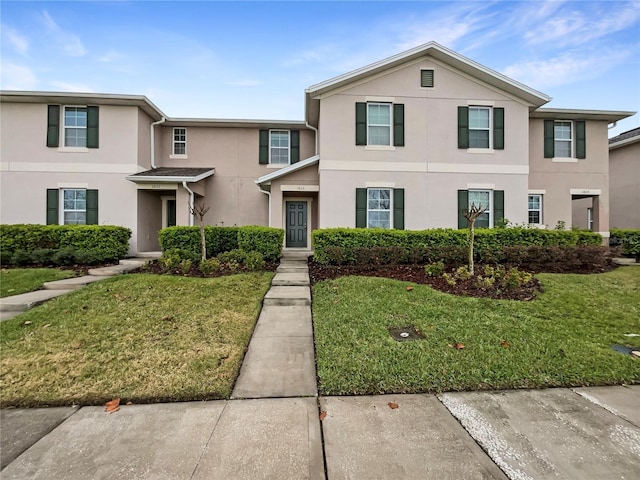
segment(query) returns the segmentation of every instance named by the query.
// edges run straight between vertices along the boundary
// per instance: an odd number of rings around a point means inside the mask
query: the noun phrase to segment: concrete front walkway
[[[102,407],[0,410],[2,480],[181,479],[451,479],[566,479],[587,480],[640,478],[640,386],[628,386],[462,393],[336,397],[317,397],[311,313],[307,286],[292,284],[306,279],[279,274],[308,274],[304,260],[284,258],[269,294],[274,303],[265,302],[233,393],[233,400],[146,405],[125,405],[116,413],[106,413]],[[280,288],[292,288],[282,295]]]

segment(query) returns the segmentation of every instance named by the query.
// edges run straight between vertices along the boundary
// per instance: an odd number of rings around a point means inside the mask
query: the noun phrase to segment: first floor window
[[[64,107],[64,147],[87,147],[87,107]]]
[[[186,145],[187,133],[186,128],[173,128],[173,155],[187,155]]]
[[[469,107],[469,148],[490,148],[490,129],[491,125],[490,114],[491,111],[489,107]]]
[[[63,224],[68,225],[86,225],[86,190],[82,189],[63,189]]]
[[[288,130],[270,130],[270,141],[269,145],[270,157],[270,164],[289,164],[290,160],[289,156],[290,152],[290,135]]]
[[[367,103],[368,111],[368,145],[391,145],[391,104]]]
[[[367,192],[367,228],[381,228],[390,229],[392,224],[391,214],[392,210],[391,189],[378,189],[370,188]]]
[[[572,123],[571,121],[554,121],[554,157],[569,158],[573,157],[573,146]]]
[[[532,194],[528,196],[528,223],[538,225],[542,224],[542,195],[538,194]]]
[[[482,208],[485,211],[477,217],[474,225],[478,228],[488,228],[492,227],[491,208],[492,208],[491,203],[492,192],[489,190],[469,190],[468,195],[468,205],[469,209],[473,206]]]

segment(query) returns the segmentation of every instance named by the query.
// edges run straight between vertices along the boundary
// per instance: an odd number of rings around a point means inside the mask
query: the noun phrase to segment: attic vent
[[[434,87],[434,70],[421,70],[421,87]]]

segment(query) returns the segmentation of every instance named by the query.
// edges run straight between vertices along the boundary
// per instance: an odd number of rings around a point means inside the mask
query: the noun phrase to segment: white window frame
[[[469,145],[469,149],[479,149],[484,151],[493,149],[493,137],[492,133],[493,127],[493,107],[484,105],[468,105],[468,117]],[[484,110],[488,111],[488,128],[471,128],[471,110]],[[488,131],[488,145],[480,147],[471,145],[471,131]]]
[[[367,217],[366,222],[367,228],[386,228],[384,227],[369,227],[369,216],[370,212],[386,212],[386,209],[369,209],[369,193],[372,191],[377,190],[379,191],[384,190],[389,192],[389,225],[388,229],[390,230],[393,229],[394,222],[393,221],[393,188],[372,187],[367,189],[367,197],[366,199],[367,203],[367,207],[366,211],[367,213]]]
[[[554,158],[575,158],[575,128],[573,120],[554,120]],[[570,139],[568,140],[570,149],[568,156],[561,156],[557,155],[556,142],[567,142],[567,139],[557,139],[556,135],[555,126],[561,123],[565,123],[569,124],[570,130]]]
[[[494,190],[490,189],[481,189],[475,188],[477,189],[468,189],[468,203],[467,208],[469,209],[471,206],[471,192],[475,192],[488,193],[489,203],[486,213],[488,213],[489,223],[488,228],[494,228],[493,209],[493,194]]]
[[[394,145],[393,138],[393,103],[387,102],[367,102],[367,145],[378,147],[391,147]],[[370,106],[385,106],[389,108],[389,124],[375,124],[370,122],[370,117],[369,113],[370,109]],[[389,127],[389,143],[385,144],[375,144],[370,142],[371,138],[370,127]]]
[[[172,153],[171,158],[177,158],[175,157],[182,158],[187,157],[187,127],[174,127],[172,131]],[[176,135],[178,130],[184,130],[184,140],[176,140]],[[176,153],[176,145],[184,145],[184,153]]]
[[[588,230],[592,231],[595,229],[594,228],[593,207],[588,207],[587,210],[587,226]]]
[[[291,161],[291,131],[282,129],[269,129],[269,164],[276,166],[283,166],[290,165]],[[287,159],[286,163],[282,162],[272,162],[272,149],[276,148],[280,149],[284,149],[286,147],[276,146],[272,145],[272,133],[287,133],[287,140],[288,144],[286,148],[287,150]]]
[[[86,105],[67,105],[62,107],[62,127],[61,131],[62,137],[60,145],[61,145],[66,149],[87,149],[87,124],[88,118]],[[84,109],[85,117],[85,126],[67,126],[66,121],[66,113],[68,109]],[[67,129],[82,130],[85,132],[84,137],[84,145],[67,145],[67,134],[66,136]]]
[[[533,225],[543,225],[543,194],[535,194],[529,193],[527,200],[527,216],[528,224]],[[539,208],[530,208],[529,201],[530,197],[538,197],[538,202]],[[530,221],[530,212],[538,212],[539,216],[539,221],[534,223]]]
[[[87,211],[86,206],[86,202],[87,188],[70,188],[60,188],[59,223],[61,225],[86,225],[86,217]],[[78,209],[65,209],[65,191],[85,191],[85,206],[84,210]],[[65,220],[65,213],[85,213],[85,223],[67,223]]]

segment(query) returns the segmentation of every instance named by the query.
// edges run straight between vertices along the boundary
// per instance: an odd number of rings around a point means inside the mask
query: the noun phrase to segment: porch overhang
[[[282,168],[271,173],[258,178],[255,182],[259,187],[270,185],[272,181],[312,165],[318,164],[320,158],[319,154],[306,159]]]
[[[170,183],[170,184],[187,182],[188,183],[196,183],[209,177],[215,175],[215,167],[199,168],[160,167],[158,168],[137,173],[126,177],[127,180],[136,183],[152,183],[156,184],[165,183]]]

